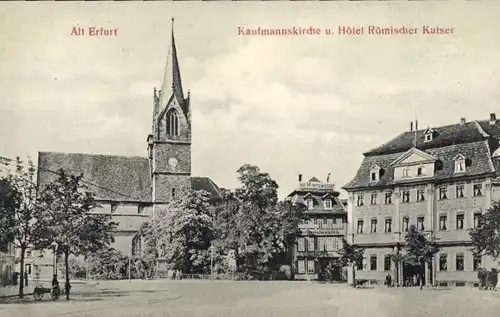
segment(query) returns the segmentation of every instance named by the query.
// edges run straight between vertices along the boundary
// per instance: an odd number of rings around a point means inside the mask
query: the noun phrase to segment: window
[[[439,259],[439,267],[440,271],[447,271],[447,254],[445,254],[441,253]]]
[[[357,233],[359,234],[363,233],[364,221],[362,220],[358,220],[357,225]]]
[[[326,250],[329,251],[334,251],[334,247],[335,243],[334,242],[334,238],[332,237],[327,237],[326,240]]]
[[[456,229],[464,229],[464,214],[457,214],[456,217]]]
[[[418,217],[417,220],[417,230],[419,231],[423,231],[425,230],[424,223],[424,217]]]
[[[304,274],[305,272],[305,260],[298,260],[297,267],[298,265],[298,273],[300,274]]]
[[[392,219],[390,218],[386,218],[385,221],[385,232],[388,233],[392,232]]]
[[[342,238],[338,237],[334,238],[332,238],[332,242],[334,239],[335,243],[335,249],[337,250],[341,250],[343,247],[343,242]]]
[[[356,270],[363,270],[363,261],[362,259],[358,259],[356,262]]]
[[[167,132],[169,135],[178,136],[179,134],[179,119],[176,111],[171,111],[169,114],[167,124]]]
[[[32,265],[30,264],[26,264],[25,267],[26,274],[31,275],[32,273]]]
[[[171,189],[171,194],[172,198],[175,198],[176,196],[176,189],[174,188]]]
[[[364,204],[364,195],[361,194],[357,196],[357,206],[363,206]]]
[[[478,271],[482,264],[482,260],[481,256],[474,256],[473,259],[473,269],[474,271]]]
[[[326,225],[328,224],[328,218],[324,217],[323,220],[323,224]]]
[[[409,173],[410,169],[407,167],[403,169],[403,177],[409,177]]]
[[[309,209],[313,209],[314,205],[313,199],[310,198],[306,200],[307,204],[307,208]]]
[[[473,191],[475,197],[480,196],[482,196],[482,184],[474,184]]]
[[[432,140],[433,134],[431,133],[433,132],[429,132],[425,134],[425,142],[433,141]]]
[[[461,173],[465,172],[465,161],[463,160],[457,160],[455,163],[455,173]]]
[[[422,176],[423,174],[423,167],[418,167],[417,170],[417,176]]]
[[[377,203],[378,194],[371,194],[371,205],[376,205]]]
[[[457,185],[456,188],[456,198],[463,198],[464,196],[464,185]]]
[[[144,209],[144,205],[140,204],[138,206],[138,214],[142,214]]]
[[[306,237],[307,245],[307,251],[315,251],[315,245],[314,241],[315,243],[314,237]]]
[[[314,274],[315,272],[315,264],[314,260],[308,260],[307,263],[307,272],[310,274]]]
[[[447,196],[447,187],[440,187],[439,190],[439,199],[442,200],[448,199]]]
[[[371,255],[370,258],[370,270],[375,271],[377,270],[377,256],[375,255]]]
[[[480,212],[478,213],[474,213],[474,228],[477,228],[479,225],[479,221],[482,214]]]
[[[463,271],[464,269],[464,254],[462,253],[458,253],[456,256],[456,271]]]
[[[410,191],[403,191],[402,194],[402,202],[405,203],[409,203],[410,199]]]
[[[26,253],[26,257],[31,257],[32,255],[32,251],[31,250],[27,250]]]
[[[424,190],[417,190],[417,200],[418,202],[425,201]]]
[[[298,240],[298,252],[304,252],[305,250],[305,238],[301,237],[299,237]]]
[[[112,213],[116,212],[117,208],[117,204],[111,204],[111,213]]]
[[[392,204],[392,193],[390,192],[386,193],[385,194],[385,204]]]
[[[439,229],[442,230],[447,230],[447,217],[446,215],[442,215],[440,216],[439,225]]]
[[[378,222],[377,219],[372,219],[371,222],[371,233],[376,233],[377,231],[377,226]]]
[[[326,199],[324,202],[324,208],[327,209],[332,209],[332,200],[330,199]]]
[[[325,251],[326,249],[325,238],[323,237],[318,237],[318,251]]]
[[[409,218],[403,218],[403,232],[408,232],[409,226]]]
[[[376,172],[371,172],[371,179],[372,181],[376,181],[377,179],[376,174],[377,176]]]
[[[384,258],[384,271],[390,271],[391,269],[391,259],[390,255],[385,255]]]

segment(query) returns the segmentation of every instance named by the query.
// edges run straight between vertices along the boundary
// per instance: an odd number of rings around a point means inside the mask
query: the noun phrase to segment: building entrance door
[[[406,286],[420,286],[420,283],[425,286],[425,271],[423,267],[419,265],[413,265],[403,262],[403,285]]]
[[[322,258],[318,259],[318,280],[323,281],[338,281],[342,280],[342,271],[340,267],[336,266],[333,262],[333,258]]]

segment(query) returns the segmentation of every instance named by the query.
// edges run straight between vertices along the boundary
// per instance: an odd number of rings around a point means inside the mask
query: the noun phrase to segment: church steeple
[[[168,54],[165,68],[164,77],[160,94],[160,108],[164,108],[168,103],[173,94],[181,106],[181,107],[186,117],[188,113],[188,103],[184,96],[181,77],[177,51],[175,43],[174,28],[174,18],[172,18],[171,43]]]

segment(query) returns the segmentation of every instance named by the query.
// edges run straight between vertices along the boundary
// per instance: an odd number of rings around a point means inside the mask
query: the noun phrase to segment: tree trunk
[[[65,282],[66,299],[68,300],[70,299],[69,295],[70,291],[70,284],[69,267],[69,263],[68,259],[69,255],[69,251],[66,246],[66,248],[64,253],[65,259],[65,266],[66,284]]]
[[[355,277],[356,265],[354,262],[352,265],[352,270],[353,282],[353,286],[356,286]]]
[[[24,264],[25,256],[26,246],[21,245],[20,264],[19,286],[19,298],[23,298],[24,296],[24,284],[25,282],[24,277],[25,269]]]

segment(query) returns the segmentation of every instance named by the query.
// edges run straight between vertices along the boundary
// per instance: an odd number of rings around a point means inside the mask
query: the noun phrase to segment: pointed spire
[[[171,46],[168,53],[163,82],[161,90],[160,101],[160,107],[164,107],[168,101],[172,93],[173,93],[179,102],[183,107],[184,99],[184,95],[183,91],[181,78],[179,65],[175,43],[174,30],[174,19],[172,16]]]

